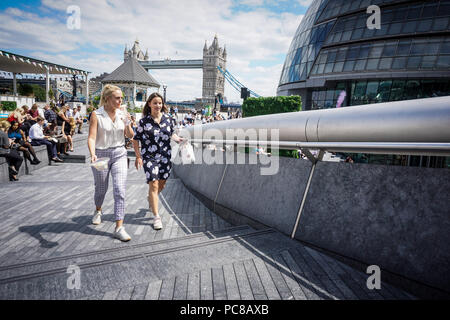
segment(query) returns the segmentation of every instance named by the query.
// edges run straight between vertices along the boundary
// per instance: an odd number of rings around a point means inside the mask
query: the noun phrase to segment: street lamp
[[[164,94],[164,105],[166,102],[166,93],[167,85],[164,84],[163,86]]]

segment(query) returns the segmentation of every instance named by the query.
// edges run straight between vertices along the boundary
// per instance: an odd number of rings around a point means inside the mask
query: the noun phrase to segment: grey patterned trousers
[[[99,171],[92,167],[93,175],[94,175],[95,189],[94,199],[96,207],[101,207],[108,189],[109,175],[111,173],[113,185],[114,203],[114,212],[116,221],[124,219],[125,211],[125,201],[126,183],[128,167],[127,158],[127,152],[125,147],[120,147],[116,148],[112,148],[104,150],[96,149],[96,154],[97,158],[101,158],[105,157],[110,159],[109,162],[108,169],[106,170]]]

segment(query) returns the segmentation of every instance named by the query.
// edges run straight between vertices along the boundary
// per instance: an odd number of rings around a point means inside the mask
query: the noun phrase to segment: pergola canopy
[[[49,74],[66,74],[87,76],[89,72],[79,69],[73,68],[28,57],[8,52],[0,49],[0,70],[15,73],[47,74],[47,69]]]

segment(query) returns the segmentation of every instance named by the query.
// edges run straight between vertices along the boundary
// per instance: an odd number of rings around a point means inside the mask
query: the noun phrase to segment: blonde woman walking
[[[122,241],[128,241],[132,239],[127,233],[123,225],[123,221],[125,213],[125,196],[127,172],[128,167],[127,162],[127,152],[125,148],[125,136],[132,138],[134,133],[131,127],[130,115],[125,110],[121,110],[122,98],[122,92],[119,87],[112,85],[106,85],[102,91],[100,104],[100,108],[92,113],[90,123],[88,140],[88,144],[92,164],[99,158],[109,158],[108,169],[100,171],[92,167],[95,184],[95,192],[94,199],[96,207],[92,223],[96,225],[101,223],[102,212],[101,208],[108,188],[109,174],[112,175],[114,199],[114,211],[116,223],[116,228],[114,233],[114,237]]]
[[[136,156],[136,160],[135,164],[137,169],[143,167],[145,172],[147,181],[149,188],[148,200],[154,216],[154,229],[158,230],[162,229],[162,224],[158,209],[158,196],[165,186],[166,181],[169,177],[172,166],[171,161],[171,148],[170,144],[171,138],[178,143],[182,142],[184,139],[179,137],[175,134],[173,118],[167,114],[167,109],[163,102],[163,97],[158,93],[154,93],[149,96],[143,110],[143,117],[139,122],[135,135],[133,139],[133,144]],[[142,145],[140,151],[139,141]]]

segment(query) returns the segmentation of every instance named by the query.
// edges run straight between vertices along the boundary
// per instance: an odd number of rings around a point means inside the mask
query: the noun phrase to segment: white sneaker
[[[119,229],[114,232],[114,237],[120,240],[125,242],[131,240],[131,237],[128,235],[123,226],[122,225]]]
[[[161,218],[159,215],[154,217],[154,221],[153,226],[155,230],[159,230],[162,229],[162,223]]]
[[[92,220],[92,224],[97,225],[99,225],[101,222],[102,211],[95,210],[94,212],[94,216]]]

